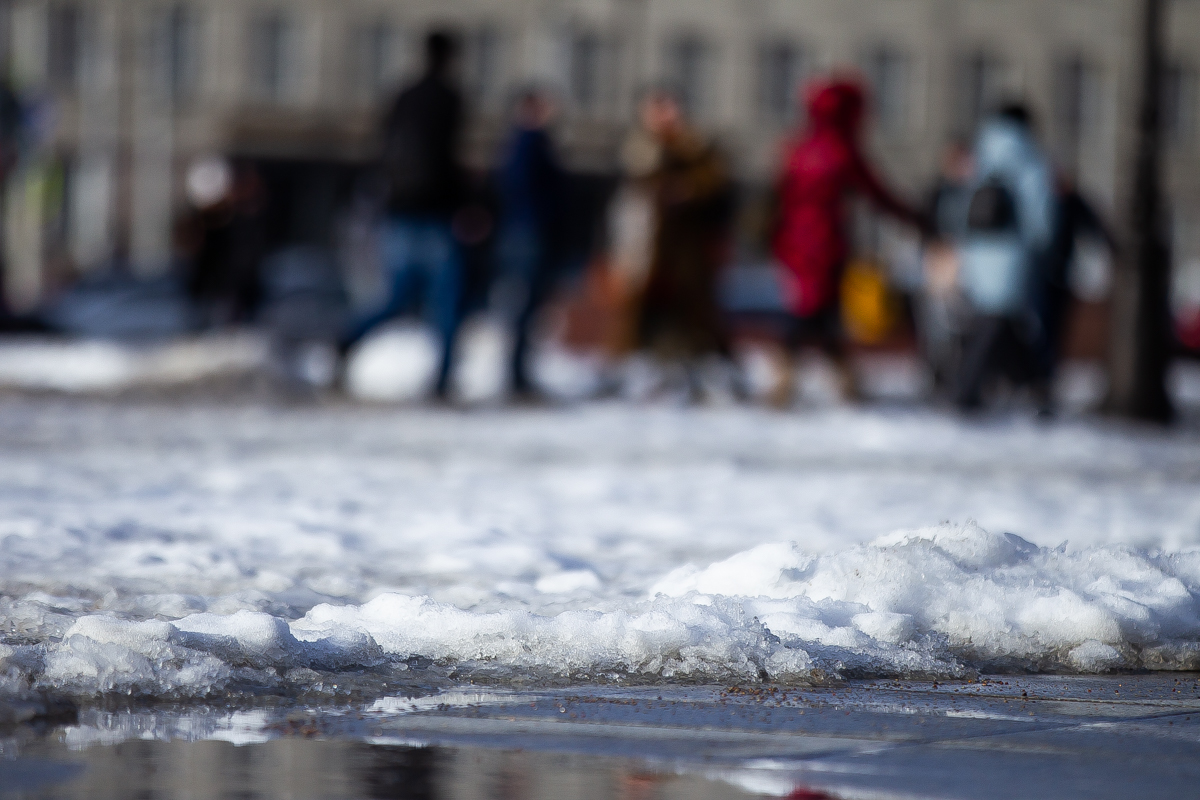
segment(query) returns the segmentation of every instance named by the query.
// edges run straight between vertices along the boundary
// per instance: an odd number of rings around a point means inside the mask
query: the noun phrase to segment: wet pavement
[[[992,676],[968,683],[865,681],[815,688],[771,686],[570,687],[540,690],[466,686],[421,697],[386,697],[364,705],[314,709],[293,707],[124,711],[83,710],[76,725],[9,728],[0,763],[0,793],[6,798],[551,798],[729,798],[785,795],[799,788],[841,798],[1175,798],[1193,796],[1200,785],[1200,675],[1159,673],[1115,676]]]

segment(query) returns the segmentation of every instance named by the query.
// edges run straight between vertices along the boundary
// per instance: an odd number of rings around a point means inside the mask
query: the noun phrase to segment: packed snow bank
[[[131,692],[156,697],[195,697],[222,691],[338,692],[448,681],[453,677],[662,681],[813,680],[818,675],[957,675],[983,668],[1095,671],[1123,667],[1183,668],[1195,663],[1197,562],[1200,539],[1200,440],[1187,431],[1159,432],[1083,422],[1037,425],[1016,418],[976,424],[930,413],[854,409],[786,415],[751,409],[692,410],[607,404],[557,410],[452,412],[342,405],[304,407],[146,403],[4,396],[0,409],[0,693],[43,687],[78,693]],[[976,518],[992,535],[974,527],[922,528],[940,520]]]
[[[307,692],[322,673],[394,674],[424,662],[460,678],[679,681],[814,681],[830,676],[963,676],[974,670],[1101,672],[1119,668],[1194,669],[1200,666],[1200,552],[1158,554],[1120,547],[1097,547],[1073,552],[1036,546],[1014,535],[991,533],[971,524],[898,533],[838,552],[815,556],[790,543],[762,545],[704,568],[683,566],[660,578],[648,597],[606,610],[573,610],[547,616],[517,609],[486,612],[466,610],[425,597],[386,592],[361,605],[319,604],[293,621],[262,612],[190,613],[168,621],[175,607],[164,603],[151,620],[110,613],[72,614],[64,599],[32,594],[2,607],[7,630],[25,630],[34,643],[0,648],[0,668],[10,691],[23,685],[85,694],[119,692],[175,697],[203,696],[241,684]]]
[[[175,339],[163,342],[132,344],[109,340],[68,340],[38,337],[15,337],[0,342],[0,386],[31,390],[48,390],[66,392],[112,392],[135,388],[151,388],[191,383],[226,375],[244,373],[262,369],[268,362],[268,346],[264,337],[247,334],[219,334]]]
[[[993,534],[971,524],[897,533],[851,549],[820,556],[807,555],[793,544],[760,546],[702,570],[691,566],[676,569],[650,591],[667,596],[749,596],[751,612],[778,636],[810,639],[826,635],[806,609],[812,604],[835,603],[862,610],[849,616],[849,627],[875,639],[905,645],[926,632],[943,636],[947,649],[968,664],[989,668],[1104,670],[1119,667],[1191,669],[1200,663],[1200,552],[1153,554],[1124,547],[1099,547],[1068,553],[1065,548],[1040,548],[1013,534]]]

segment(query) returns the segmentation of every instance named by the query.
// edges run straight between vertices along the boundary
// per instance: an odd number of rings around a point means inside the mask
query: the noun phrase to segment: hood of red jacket
[[[805,98],[810,126],[814,129],[834,129],[841,133],[853,136],[857,133],[861,125],[865,107],[865,93],[861,86],[855,82],[847,80],[816,81],[806,88]]]

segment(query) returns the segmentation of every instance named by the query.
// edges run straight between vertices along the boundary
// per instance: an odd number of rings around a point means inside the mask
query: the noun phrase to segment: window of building
[[[1055,105],[1059,125],[1067,137],[1077,140],[1084,132],[1089,111],[1088,94],[1091,68],[1080,58],[1076,57],[1068,60],[1059,65],[1056,77],[1056,99]]]
[[[1081,56],[1073,56],[1059,63],[1056,71],[1054,93],[1055,126],[1060,162],[1072,168],[1078,159],[1078,150],[1094,133],[1099,122],[1101,83],[1099,69]]]
[[[1006,70],[1005,63],[992,54],[982,51],[968,55],[960,61],[956,74],[959,100],[958,126],[963,133],[973,131],[986,116],[994,111],[1003,98],[1005,88]]]
[[[51,86],[60,91],[75,91],[78,87],[82,54],[83,16],[81,9],[73,3],[57,3],[50,6],[47,13],[47,76]]]
[[[793,123],[798,116],[799,108],[798,94],[805,72],[803,49],[790,42],[776,41],[763,43],[759,49],[758,90],[758,103],[761,116],[769,123],[785,125]]]
[[[678,94],[683,109],[689,116],[703,116],[709,109],[712,88],[713,52],[709,44],[698,36],[686,35],[669,42],[666,61],[667,77]]]
[[[162,24],[162,74],[167,92],[174,102],[185,102],[193,97],[199,88],[201,64],[201,29],[199,17],[195,9],[182,5],[177,5],[166,11]]]
[[[466,87],[476,107],[495,110],[503,101],[503,94],[506,88],[502,71],[502,37],[500,32],[495,26],[485,25],[471,32],[466,38],[465,44],[466,72]]]
[[[1176,63],[1171,65],[1165,70],[1163,92],[1161,107],[1163,132],[1167,141],[1177,144],[1190,140],[1196,135],[1200,97],[1200,80],[1195,69],[1189,66]]]
[[[568,90],[571,101],[575,108],[585,112],[595,111],[600,104],[602,92],[604,46],[600,36],[592,32],[583,32],[575,35],[571,40],[569,57]]]
[[[273,12],[258,18],[252,26],[250,59],[254,86],[260,98],[275,103],[285,102],[290,99],[299,80],[299,33],[295,22],[282,12]]]
[[[567,77],[566,92],[571,105],[575,110],[586,115],[600,114],[613,107],[617,88],[616,66],[618,51],[618,43],[610,37],[594,31],[578,31],[570,37],[567,55]]]
[[[359,27],[355,32],[351,53],[355,61],[351,73],[354,92],[370,99],[376,99],[393,91],[401,76],[403,55],[403,41],[401,33],[394,24],[386,20],[377,20]]]
[[[874,49],[867,55],[865,72],[871,88],[873,110],[881,130],[887,135],[898,135],[906,130],[910,120],[910,88],[911,62],[907,55],[889,46],[882,46]]]

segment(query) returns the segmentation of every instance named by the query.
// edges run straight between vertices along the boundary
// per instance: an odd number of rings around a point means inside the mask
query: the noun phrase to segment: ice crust
[[[959,676],[986,669],[1098,672],[1124,668],[1200,668],[1200,440],[1185,431],[1170,436],[1074,422],[1042,427],[1008,419],[974,426],[930,414],[833,411],[783,415],[740,409],[705,411],[599,405],[569,411],[438,413],[421,410],[164,407],[0,398],[0,695],[50,689],[91,697],[109,693],[188,699],[228,692],[315,692],[452,680],[811,681],[827,676]],[[981,524],[920,525],[976,516]]]
[[[647,680],[804,682],[831,676],[964,676],[976,668],[1100,672],[1121,668],[1194,669],[1200,666],[1200,554],[1150,554],[1127,547],[1096,547],[1070,553],[968,524],[897,533],[838,552],[814,556],[792,543],[764,544],[703,568],[689,564],[662,577],[645,597],[613,610],[571,610],[548,616],[517,609],[488,612],[466,610],[425,597],[386,592],[361,605],[318,604],[294,621],[259,611],[190,614],[174,619],[130,620],[106,613],[79,615],[60,635],[33,645],[0,649],[0,665],[10,690],[22,684],[86,694],[118,692],[171,697],[204,697],[247,679],[302,691],[317,673],[406,668],[417,660],[452,668],[459,677]],[[41,626],[57,624],[45,606],[56,598],[31,596],[6,607],[10,623],[28,621],[42,609]]]

